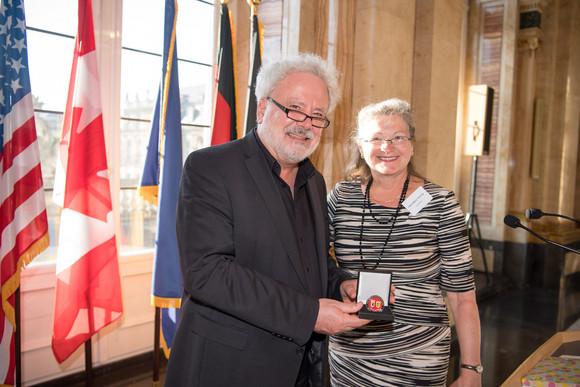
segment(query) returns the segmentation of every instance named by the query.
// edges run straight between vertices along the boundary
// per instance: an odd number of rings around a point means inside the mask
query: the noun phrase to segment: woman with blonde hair
[[[396,291],[396,301],[392,307],[394,322],[374,321],[357,329],[330,337],[330,362],[331,384],[337,386],[445,386],[449,365],[451,333],[450,320],[444,298],[445,291],[455,320],[462,362],[460,376],[452,385],[481,386],[479,313],[476,302],[472,259],[464,216],[454,193],[424,179],[414,169],[411,164],[415,142],[415,133],[412,110],[407,102],[397,99],[389,100],[366,106],[359,112],[354,137],[358,151],[344,181],[337,184],[328,196],[330,236],[339,265],[355,278],[359,270],[391,271]]]

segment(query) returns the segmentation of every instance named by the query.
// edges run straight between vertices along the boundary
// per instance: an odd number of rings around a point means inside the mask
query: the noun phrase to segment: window
[[[60,216],[60,208],[52,202],[52,190],[53,186],[57,153],[57,147],[61,132],[63,112],[65,108],[72,62],[77,23],[77,5],[75,0],[56,0],[49,5],[43,0],[27,0],[25,4],[25,13],[27,28],[27,37],[30,80],[34,102],[36,127],[42,168],[49,225],[50,245],[33,263],[55,260],[57,251],[58,227]]]
[[[122,9],[121,31],[112,31],[122,36],[120,84],[111,86],[110,91],[102,88],[101,95],[103,103],[118,93],[120,122],[119,128],[109,128],[105,121],[105,130],[119,130],[119,160],[108,160],[113,176],[120,178],[120,184],[110,184],[114,187],[120,187],[119,202],[113,205],[120,210],[121,232],[119,236],[120,253],[154,247],[157,209],[137,196],[137,190],[150,133],[152,116],[161,77],[164,22],[164,0],[115,0],[116,9]],[[56,158],[68,88],[77,26],[77,0],[28,0],[25,4],[31,83],[35,104],[35,115],[39,141],[49,223],[51,246],[32,263],[56,261],[60,210],[51,200]],[[192,151],[209,144],[212,100],[212,75],[214,20],[215,9],[212,0],[178,0],[177,40],[178,68],[180,85],[184,157]],[[93,0],[93,14],[96,39],[113,39],[103,34],[97,37],[98,17],[110,17],[104,12],[97,11],[110,0]],[[99,63],[118,67],[109,53],[101,52]],[[115,26],[114,22],[101,20],[102,24]]]

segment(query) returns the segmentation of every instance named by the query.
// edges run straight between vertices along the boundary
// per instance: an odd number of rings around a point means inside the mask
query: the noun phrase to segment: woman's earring
[[[412,151],[411,154],[411,156],[414,156],[414,151]]]
[[[361,152],[360,156],[362,160],[363,159],[364,161],[364,156]]]

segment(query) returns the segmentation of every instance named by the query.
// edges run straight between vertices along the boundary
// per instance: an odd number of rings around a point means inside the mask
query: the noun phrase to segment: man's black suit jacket
[[[293,225],[286,215],[277,184],[254,131],[242,139],[190,153],[184,167],[179,194],[176,226],[184,291],[179,324],[171,351],[166,378],[166,386],[293,386],[304,355],[308,355],[314,364],[312,385],[323,385],[326,350],[325,337],[317,335],[309,354],[305,354],[305,346],[312,335],[319,308],[318,300],[307,293],[303,266]],[[321,275],[320,284],[325,297],[340,299],[339,284],[347,278],[328,254],[328,225],[325,182],[317,170],[306,185],[313,213],[317,253]]]

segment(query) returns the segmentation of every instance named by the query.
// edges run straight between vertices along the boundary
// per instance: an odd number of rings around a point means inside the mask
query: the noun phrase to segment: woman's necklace
[[[380,200],[375,198],[372,200],[378,203],[382,203],[386,204],[387,203],[391,203],[397,200],[399,200],[399,198],[395,198],[387,200]]]
[[[372,212],[370,201],[370,190],[373,180],[369,180],[365,192],[363,206],[359,244],[359,255],[364,269],[374,270],[380,262],[384,253],[385,248],[389,240],[394,227],[394,225],[406,196],[409,183],[409,177],[407,177],[404,184],[395,213],[389,220],[383,221],[377,218]],[[386,224],[391,223],[390,229],[383,245],[378,259],[374,266],[367,268],[362,253],[362,244],[365,214],[365,208],[368,207],[369,212],[375,221],[381,224]]]

